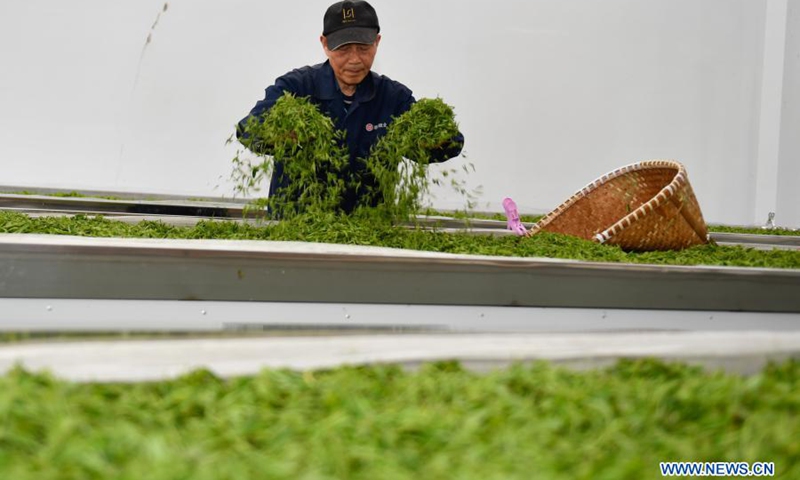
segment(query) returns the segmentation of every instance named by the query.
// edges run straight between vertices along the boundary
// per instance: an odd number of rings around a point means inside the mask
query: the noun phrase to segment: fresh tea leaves
[[[17,480],[64,479],[354,479],[660,479],[659,461],[773,461],[779,478],[800,478],[800,452],[796,435],[800,428],[800,362],[793,360],[766,367],[762,372],[746,377],[653,360],[627,360],[605,370],[572,371],[546,363],[520,364],[478,375],[453,362],[428,363],[413,373],[393,365],[346,367],[317,371],[264,370],[255,376],[224,379],[207,370],[197,370],[170,381],[128,384],[78,384],[61,381],[45,373],[31,373],[18,368],[0,376],[0,478]]]
[[[306,99],[296,97],[288,93],[281,97],[267,114],[260,118],[249,117],[242,143],[252,151],[264,155],[259,163],[255,165],[237,155],[233,160],[234,168],[232,176],[238,192],[247,194],[254,190],[263,180],[271,178],[274,173],[286,181],[279,182],[283,185],[274,196],[263,202],[277,218],[287,218],[301,212],[314,213],[335,211],[339,206],[346,187],[345,171],[348,165],[347,149],[339,145],[344,133],[335,130],[332,120],[323,114]]]
[[[373,148],[369,158],[364,160],[367,169],[375,180],[374,193],[379,199],[378,205],[387,213],[389,218],[407,220],[421,211],[423,195],[428,194],[431,183],[427,174],[427,166],[432,162],[431,151],[435,149],[447,149],[458,131],[452,108],[439,99],[422,99],[411,107],[409,111],[396,118],[389,126],[386,133]]]
[[[284,186],[271,198],[259,200],[258,205],[268,207],[275,217],[287,219],[299,214],[337,213],[344,202],[344,195],[360,195],[362,208],[375,210],[374,214],[398,220],[407,220],[420,212],[422,197],[429,192],[430,182],[441,183],[441,179],[428,179],[427,168],[432,159],[432,152],[438,149],[447,149],[459,131],[452,108],[439,99],[421,99],[408,111],[398,117],[387,127],[386,134],[374,145],[368,158],[356,160],[357,165],[351,165],[347,148],[343,146],[345,132],[336,130],[331,120],[306,98],[299,98],[287,93],[261,118],[249,118],[241,142],[250,150],[261,155],[256,164],[237,154],[233,161],[234,169],[232,176],[237,192],[246,195],[257,190],[261,183],[276,173]],[[451,176],[451,186],[466,196],[470,195],[463,182],[456,180],[452,169],[443,171],[443,177]]]

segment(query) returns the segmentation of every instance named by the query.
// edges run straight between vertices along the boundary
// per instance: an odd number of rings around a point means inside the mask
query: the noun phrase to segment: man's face
[[[320,39],[331,66],[338,81],[341,87],[353,88],[364,80],[371,69],[381,37],[378,35],[374,43],[369,45],[363,44],[350,44],[344,45],[335,50],[329,50],[327,46],[327,40],[323,35]]]

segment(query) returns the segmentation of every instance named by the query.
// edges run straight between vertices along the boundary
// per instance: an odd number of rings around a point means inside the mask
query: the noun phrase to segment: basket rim
[[[606,242],[620,233],[649,211],[653,211],[671,199],[680,188],[688,184],[688,175],[683,164],[677,161],[668,159],[652,159],[638,162],[621,167],[598,178],[575,193],[555,209],[546,215],[529,230],[528,235],[532,235],[540,231],[567,209],[603,184],[618,177],[630,172],[655,168],[676,168],[677,172],[673,179],[652,198],[625,216],[603,231],[594,236],[593,240],[601,244]]]

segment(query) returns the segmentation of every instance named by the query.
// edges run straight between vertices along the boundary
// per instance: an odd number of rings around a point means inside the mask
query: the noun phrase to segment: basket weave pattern
[[[542,231],[566,234],[618,246],[629,251],[675,250],[709,242],[707,227],[683,165],[677,162],[668,160],[650,160],[626,166],[603,176],[576,193],[560,206],[545,216],[529,231],[529,235]]]

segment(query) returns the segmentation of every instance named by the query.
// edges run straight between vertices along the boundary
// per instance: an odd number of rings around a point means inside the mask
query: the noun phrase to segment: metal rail
[[[506,229],[506,222],[497,220],[479,219],[458,219],[446,217],[421,217],[417,219],[418,225],[427,228],[434,228],[448,233],[464,232],[474,235],[515,235],[511,231]],[[773,248],[795,250],[800,250],[800,235],[770,235],[766,229],[764,234],[747,234],[710,232],[709,236],[711,240],[721,245],[731,246],[736,245],[754,248],[769,249]],[[525,223],[526,228],[530,228],[533,224]]]
[[[256,212],[246,209],[246,205],[233,203],[221,203],[197,201],[185,201],[179,202],[175,200],[155,201],[137,200],[133,201],[78,197],[60,197],[37,195],[0,194],[0,209],[7,210],[62,213],[66,214],[119,215],[191,216],[196,217],[223,218],[241,218],[258,216]]]
[[[361,304],[450,305],[737,311],[800,313],[800,270],[694,266],[662,266],[596,263],[540,258],[518,258],[446,254],[372,247],[284,242],[94,238],[40,235],[0,235],[0,298],[61,298],[350,303]]]
[[[754,234],[744,234],[730,233],[712,232],[710,235],[712,240],[722,245],[739,245],[754,246],[761,245],[773,247],[784,247],[790,249],[800,249],[800,236],[784,235]]]
[[[800,314],[786,313],[613,309],[427,305],[370,304],[307,302],[244,302],[145,300],[104,300],[32,298],[0,298],[0,331],[35,332],[203,332],[222,332],[233,335],[262,336],[375,333],[380,334],[447,333],[546,333],[678,331],[734,332],[750,331],[800,332]]]

